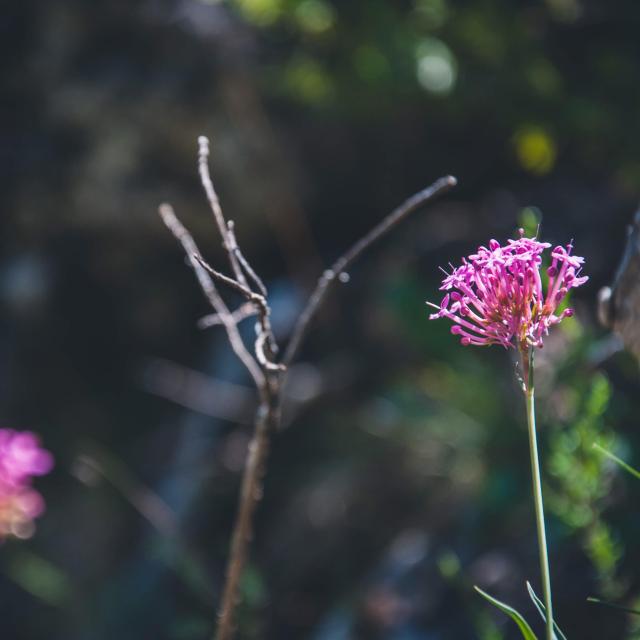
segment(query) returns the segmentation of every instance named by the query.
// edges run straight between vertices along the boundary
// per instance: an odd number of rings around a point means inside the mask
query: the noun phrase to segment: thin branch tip
[[[165,219],[169,216],[175,215],[172,205],[168,203],[161,203],[158,207],[158,212],[161,217]]]
[[[339,275],[345,273],[360,256],[364,252],[414,212],[434,199],[446,192],[457,184],[456,178],[449,175],[440,178],[427,187],[411,196],[392,211],[353,245],[324,272],[320,278],[306,305],[297,319],[293,329],[282,360],[287,365],[291,364],[308,330],[310,322],[315,315],[332,283],[336,281],[336,274],[339,281],[344,281]]]
[[[448,190],[458,185],[457,177],[451,175],[447,175],[438,179],[431,185],[423,190],[423,192],[428,191],[436,192],[440,192],[443,190]]]

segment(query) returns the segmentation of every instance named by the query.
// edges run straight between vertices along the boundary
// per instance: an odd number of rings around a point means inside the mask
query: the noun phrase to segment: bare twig
[[[229,640],[234,634],[234,613],[239,600],[239,585],[245,565],[253,527],[253,516],[257,503],[262,498],[263,478],[265,472],[271,434],[276,430],[280,418],[276,404],[276,395],[273,395],[273,403],[260,406],[257,414],[254,434],[249,446],[246,464],[243,475],[238,510],[234,526],[223,594],[220,609],[216,640]]]
[[[245,303],[236,310],[232,312],[232,316],[235,322],[239,323],[248,318],[257,315],[257,312],[254,305],[249,303]],[[215,326],[218,326],[223,324],[219,315],[215,313],[214,314],[210,314],[203,317],[198,321],[198,327],[204,329]]]
[[[198,169],[202,185],[204,189],[211,209],[223,242],[223,247],[226,249],[231,267],[237,281],[246,286],[246,281],[234,252],[235,238],[232,232],[226,223],[217,194],[214,188],[210,175],[208,162],[210,153],[210,145],[207,136],[199,136],[198,141],[199,148],[198,155]]]
[[[435,197],[447,192],[457,184],[457,180],[452,176],[446,176],[438,180],[428,187],[412,196],[394,210],[368,233],[359,240],[328,269],[321,276],[307,304],[297,320],[286,348],[282,361],[285,366],[289,366],[294,359],[301,344],[308,330],[311,321],[320,307],[331,284],[344,273],[362,253],[417,209]]]
[[[266,302],[265,297],[259,294],[255,294],[249,289],[247,285],[243,284],[237,280],[229,277],[211,267],[199,254],[194,254],[193,258],[199,263],[202,268],[206,271],[216,280],[246,297],[249,302],[252,302],[260,306],[266,306]]]
[[[225,327],[231,345],[254,379],[260,400],[255,422],[255,427],[243,476],[239,507],[234,527],[217,632],[218,640],[227,640],[233,635],[233,616],[238,598],[239,583],[245,563],[249,541],[252,534],[253,513],[262,493],[262,476],[267,455],[269,438],[279,422],[279,393],[278,376],[285,367],[272,361],[277,349],[269,321],[270,309],[265,295],[266,289],[238,248],[232,223],[226,222],[210,177],[208,165],[209,143],[205,137],[199,137],[198,163],[201,180],[220,233],[235,277],[231,278],[215,270],[202,259],[193,238],[179,221],[169,204],[160,206],[160,214],[167,227],[181,243],[205,296],[215,311],[214,319]],[[232,313],[216,289],[214,279],[242,294],[259,318],[256,324],[255,359],[249,354],[236,326],[242,314]],[[243,267],[260,292],[252,291],[243,271]]]
[[[270,310],[267,303],[268,293],[267,289],[262,280],[251,266],[240,250],[236,240],[234,223],[230,220],[227,224],[229,244],[231,250],[234,254],[239,264],[249,278],[255,285],[265,301],[264,308],[264,313],[260,314],[260,324],[263,335],[258,332],[258,338],[256,342],[256,351],[259,361],[264,367],[274,370],[284,370],[284,366],[280,365],[274,366],[272,361],[278,353],[279,349],[269,320]],[[265,352],[265,344],[268,348],[271,358],[267,358]]]
[[[269,318],[270,314],[270,309],[266,299],[262,294],[255,293],[239,282],[215,270],[198,255],[192,256],[213,278],[244,295],[249,302],[254,303],[259,317],[259,321],[256,326],[256,330],[257,336],[255,346],[257,360],[263,368],[274,371],[280,371],[285,369],[284,365],[273,362],[271,358],[267,356],[267,349],[273,354],[276,349],[273,335]]]
[[[181,243],[203,291],[215,313],[202,319],[200,326],[223,325],[234,351],[250,372],[258,391],[259,401],[254,430],[243,475],[237,516],[234,525],[216,636],[216,640],[230,640],[234,632],[234,614],[239,598],[239,585],[246,561],[252,531],[254,511],[262,495],[262,486],[271,435],[276,431],[281,420],[280,409],[283,393],[284,372],[295,356],[312,320],[323,301],[332,282],[343,274],[362,253],[419,207],[457,184],[455,178],[450,176],[440,179],[402,204],[357,242],[322,275],[306,306],[297,320],[284,356],[280,364],[275,360],[278,350],[270,322],[270,309],[267,290],[263,282],[244,257],[237,244],[233,222],[225,219],[209,173],[209,140],[202,135],[199,139],[198,165],[201,181],[223,242],[233,274],[229,277],[210,266],[201,256],[191,236],[177,219],[170,205],[161,205],[160,213],[166,225]],[[256,315],[255,358],[249,353],[238,331],[238,323],[251,315]],[[242,295],[247,302],[232,313],[218,292],[214,282],[220,283]]]
[[[214,284],[210,277],[194,256],[199,255],[199,251],[193,239],[189,233],[176,217],[172,207],[166,203],[159,207],[159,212],[165,224],[181,244],[194,271],[205,296],[219,317],[226,331],[231,346],[237,356],[245,366],[259,389],[265,387],[265,377],[259,366],[246,348],[239,333],[236,323],[224,300],[220,297]]]
[[[233,242],[232,249],[238,261],[248,277],[253,281],[262,295],[266,298],[268,297],[268,292],[264,283],[251,266],[242,253],[238,245],[235,237],[234,224],[233,220],[229,220],[227,224],[229,235]]]

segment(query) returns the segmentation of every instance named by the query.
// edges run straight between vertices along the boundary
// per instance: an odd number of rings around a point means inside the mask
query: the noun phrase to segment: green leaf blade
[[[587,602],[598,604],[604,606],[624,612],[634,615],[640,615],[640,610],[636,610],[631,608],[620,605],[602,600],[598,598],[592,597],[588,597]]]
[[[484,598],[489,602],[511,618],[517,625],[522,635],[525,640],[538,640],[533,631],[521,614],[511,607],[494,598],[476,586],[473,588]]]
[[[540,615],[544,622],[546,623],[546,608],[544,604],[537,595],[530,584],[527,580],[526,584],[529,595]],[[566,636],[559,627],[554,619],[553,624],[555,633],[560,640],[567,640]]]

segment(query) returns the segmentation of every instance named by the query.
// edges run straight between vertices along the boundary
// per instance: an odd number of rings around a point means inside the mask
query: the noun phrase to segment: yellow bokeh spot
[[[244,17],[251,22],[259,26],[265,27],[274,24],[281,16],[283,12],[283,0],[234,0]]]
[[[300,56],[293,59],[289,64],[286,70],[286,83],[290,91],[301,101],[313,104],[325,103],[331,98],[333,91],[333,83],[331,77],[318,62],[311,58],[304,56]]]
[[[517,132],[514,139],[516,154],[520,165],[526,170],[537,175],[544,175],[553,169],[557,155],[557,150],[556,145],[552,137],[545,130],[540,127],[526,127]]]

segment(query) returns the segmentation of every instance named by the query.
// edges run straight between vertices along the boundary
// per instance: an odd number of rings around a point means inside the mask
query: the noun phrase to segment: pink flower
[[[45,507],[43,498],[37,491],[29,487],[14,487],[9,491],[5,491],[0,488],[0,541],[9,536],[25,539],[31,537],[35,529],[34,519],[42,514]]]
[[[30,476],[47,474],[53,466],[53,459],[50,453],[39,447],[39,438],[31,432],[18,432],[7,429],[0,429],[0,482],[15,484],[21,484]]]
[[[540,274],[543,252],[551,246],[534,238],[525,238],[522,229],[518,240],[509,240],[507,246],[502,246],[495,240],[489,241],[489,248],[482,246],[475,253],[462,260],[462,265],[447,273],[440,288],[447,292],[439,306],[428,303],[439,311],[430,315],[430,319],[446,317],[453,322],[451,333],[460,336],[462,345],[487,345],[498,344],[507,348],[516,347],[523,351],[531,347],[541,347],[550,327],[574,313],[570,308],[557,315],[555,311],[570,289],[584,284],[589,278],[580,275],[583,258],[571,255],[572,245],[554,247],[551,253],[551,265],[547,271],[549,279],[545,297]]]
[[[28,537],[33,533],[34,527],[33,520],[44,511],[44,501],[39,493],[31,487],[32,476],[47,474],[53,466],[53,459],[50,453],[40,447],[37,436],[29,432],[19,432],[8,429],[0,429],[0,541],[10,535],[23,538]]]

